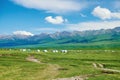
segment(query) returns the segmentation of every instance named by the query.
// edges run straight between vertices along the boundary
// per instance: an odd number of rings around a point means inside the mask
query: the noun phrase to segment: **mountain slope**
[[[105,29],[98,30],[82,31],[76,31],[70,32],[66,31],[53,33],[52,34],[42,33],[38,35],[31,36],[19,35],[15,36],[17,35],[0,35],[0,45],[1,49],[3,47],[9,47],[13,46],[11,47],[19,46],[32,45],[30,46],[34,45],[38,45],[38,47],[43,46],[49,46],[50,44],[50,47],[57,45],[58,46],[67,45],[72,46],[74,44],[76,47],[79,43],[81,45],[85,45],[87,46],[99,44],[99,45],[105,42],[105,44],[107,43],[112,46],[113,45],[115,45],[115,43],[117,43],[117,46],[120,45],[120,27],[117,27],[113,29],[109,29],[103,30]],[[109,43],[114,42],[115,42],[114,44],[111,44]]]

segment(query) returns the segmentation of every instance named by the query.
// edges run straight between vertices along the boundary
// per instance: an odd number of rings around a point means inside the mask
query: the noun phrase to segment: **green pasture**
[[[79,50],[68,50],[68,53],[63,53],[59,52],[57,53],[53,53],[52,50],[48,50],[48,52],[47,53],[40,51],[42,52],[38,52],[34,50],[23,52],[18,49],[14,50],[5,49],[1,49],[0,52],[0,80],[51,80],[59,78],[64,78],[78,76],[92,75],[93,76],[88,76],[87,80],[120,80],[120,73],[104,73],[97,69],[93,67],[92,63],[98,63],[103,64],[105,68],[113,69],[116,70],[120,70],[120,51],[118,50]],[[39,63],[28,61],[25,59],[30,56],[32,56],[41,62]]]

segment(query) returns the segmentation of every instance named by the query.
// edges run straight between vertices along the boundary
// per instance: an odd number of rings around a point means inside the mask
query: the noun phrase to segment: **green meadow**
[[[68,50],[68,53],[63,53],[59,52],[57,53],[53,53],[52,50],[48,50],[46,53],[42,51],[40,52],[35,51],[35,49],[34,49],[30,51],[23,52],[18,49],[11,49],[13,50],[5,49],[1,49],[0,52],[0,80],[56,80],[59,78],[67,78],[76,76],[80,76],[84,79],[82,80],[120,80],[120,73],[108,72],[104,72],[99,69],[95,68],[92,64],[94,63],[101,64],[105,67],[104,68],[116,70],[120,71],[120,50]],[[28,60],[29,57],[31,57],[37,60],[36,62]]]

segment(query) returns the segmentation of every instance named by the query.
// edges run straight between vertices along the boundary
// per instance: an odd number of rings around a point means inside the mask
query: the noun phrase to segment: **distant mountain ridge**
[[[36,35],[32,36],[18,35],[0,35],[0,47],[8,47],[12,46],[27,45],[42,44],[40,45],[46,44],[46,45],[50,43],[57,44],[66,44],[75,43],[73,44],[82,43],[90,43],[94,42],[107,41],[114,41],[119,42],[120,40],[120,27],[117,27],[113,29],[106,29],[96,30],[80,31],[74,31],[72,32],[66,31],[51,33],[52,34],[43,33]]]

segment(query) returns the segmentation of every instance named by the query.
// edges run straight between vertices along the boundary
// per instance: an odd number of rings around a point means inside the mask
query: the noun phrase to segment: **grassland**
[[[78,76],[87,76],[87,80],[120,80],[120,73],[104,73],[100,70],[93,67],[92,63],[98,63],[103,64],[105,68],[117,70],[120,70],[120,51],[118,50],[113,50],[115,51],[110,50],[104,51],[106,50],[69,50],[68,53],[60,53],[62,52],[56,53],[52,53],[52,50],[48,50],[50,51],[46,53],[42,52],[37,52],[34,50],[27,52],[22,52],[16,49],[16,50],[1,49],[0,52],[0,80],[50,80],[60,78],[64,78]],[[26,60],[26,58],[30,57],[31,56],[38,60],[39,62],[39,63]]]
[[[112,49],[116,50],[120,50],[120,40],[116,40],[118,41],[100,41],[96,42],[84,43],[71,43],[61,44],[58,42],[53,42],[55,43],[49,42],[51,43],[40,44],[26,45],[13,46],[9,46],[5,47],[2,46],[2,48],[30,48],[34,49],[32,48],[37,49],[37,48],[44,49],[59,49],[60,50],[61,49],[74,50],[72,49],[77,50],[81,49],[84,50],[88,50],[88,49],[92,50],[90,49],[95,50],[102,50],[100,49],[104,50],[108,49],[111,50],[109,49],[114,50]]]

